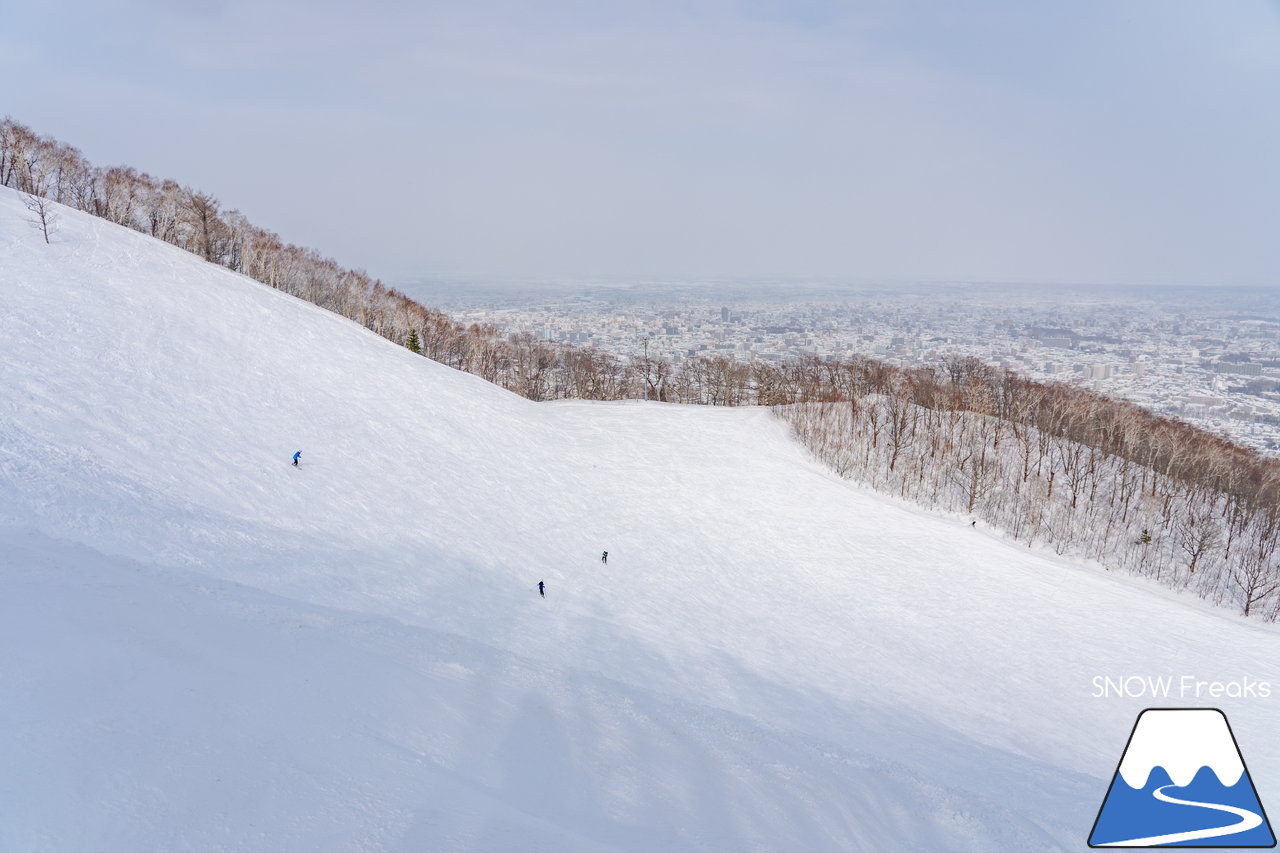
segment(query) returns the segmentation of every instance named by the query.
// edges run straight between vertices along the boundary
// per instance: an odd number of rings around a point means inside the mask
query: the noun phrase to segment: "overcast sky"
[[[861,3],[667,0],[572,2],[319,2],[142,0],[123,2],[7,3],[0,31],[0,112],[78,147],[98,165],[123,163],[206,190],[284,237],[391,280],[456,274],[580,278],[825,277],[862,282],[885,280],[1280,284],[1280,5],[1274,0],[1035,2],[899,0]]]

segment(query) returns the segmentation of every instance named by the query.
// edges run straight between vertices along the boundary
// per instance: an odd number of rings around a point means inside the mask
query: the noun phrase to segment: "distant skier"
[[[604,551],[601,558],[602,562],[602,563],[607,564],[608,552]]]
[[[299,467],[299,459],[301,455],[301,451],[296,451],[292,458],[292,463],[294,467]]]
[[[976,529],[976,520],[972,520],[974,521],[971,521],[971,527],[972,529]]]
[[[541,580],[538,585],[539,592],[541,597],[545,598],[545,591],[544,584]]]

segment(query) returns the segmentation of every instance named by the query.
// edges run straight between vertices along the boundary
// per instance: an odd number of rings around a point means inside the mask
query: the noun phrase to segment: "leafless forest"
[[[1071,385],[1034,383],[970,359],[955,359],[939,369],[899,368],[861,357],[842,362],[800,359],[777,365],[715,357],[691,359],[677,366],[649,357],[625,361],[594,349],[546,342],[526,334],[506,335],[494,327],[460,323],[316,252],[286,243],[205,193],[125,167],[95,168],[77,150],[6,118],[0,122],[0,183],[25,195],[46,239],[57,231],[54,213],[34,200],[53,201],[161,239],[272,287],[331,310],[404,347],[537,401],[569,398],[612,400],[641,398],[675,403],[772,406],[814,454],[841,476],[918,505],[980,519],[1020,542],[1095,560],[1108,569],[1130,572],[1269,620],[1280,617],[1280,463],[1194,427]]]
[[[1069,385],[1036,383],[969,358],[950,361],[942,371],[898,369],[867,358],[838,363],[816,362],[783,366],[771,403],[815,455],[841,475],[917,504],[980,519],[1024,544],[1094,559],[1108,569],[1127,571],[1270,620],[1280,615],[1276,545],[1280,534],[1280,463],[1176,420]]]

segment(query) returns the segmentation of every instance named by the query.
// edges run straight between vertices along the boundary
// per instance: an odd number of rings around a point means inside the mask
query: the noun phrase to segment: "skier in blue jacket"
[[[294,467],[299,467],[299,459],[302,451],[297,451],[293,456],[293,461],[292,463]]]

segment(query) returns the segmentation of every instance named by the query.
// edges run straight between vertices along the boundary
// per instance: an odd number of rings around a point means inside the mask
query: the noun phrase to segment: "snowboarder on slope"
[[[608,551],[604,551],[602,554],[602,563],[607,564]]]
[[[539,593],[541,597],[545,598],[545,593],[544,584],[541,580],[538,584]]]
[[[294,467],[299,467],[299,459],[302,451],[296,451],[292,458],[292,463]]]

